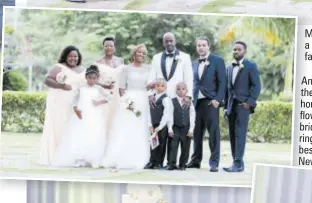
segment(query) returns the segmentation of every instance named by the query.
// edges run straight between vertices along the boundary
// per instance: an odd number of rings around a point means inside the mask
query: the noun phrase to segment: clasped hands
[[[189,131],[187,135],[189,137],[193,137],[193,132],[191,131]],[[169,132],[169,137],[173,137],[174,136],[174,132],[172,131]]]
[[[183,108],[187,108],[190,107],[191,103],[192,102],[190,97],[188,96],[184,96],[186,97],[183,97],[182,101],[183,105],[182,106]],[[156,106],[156,99],[154,95],[151,95],[148,97],[150,106],[153,108]]]

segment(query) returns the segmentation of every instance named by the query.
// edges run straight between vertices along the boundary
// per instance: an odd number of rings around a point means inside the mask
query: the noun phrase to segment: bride
[[[147,81],[149,73],[149,67],[143,63],[147,54],[147,50],[145,45],[138,45],[132,50],[131,57],[132,63],[124,67],[124,68],[121,74],[121,80],[119,86],[122,97],[116,114],[112,122],[105,158],[103,159],[102,166],[106,168],[115,168],[142,169],[148,161],[150,154],[148,122],[148,98],[146,88]],[[134,113],[136,111],[140,111],[141,115],[139,116]],[[129,106],[129,100],[133,101],[134,104]]]

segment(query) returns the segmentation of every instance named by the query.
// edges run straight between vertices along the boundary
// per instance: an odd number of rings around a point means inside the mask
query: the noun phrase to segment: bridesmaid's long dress
[[[105,103],[104,115],[106,118],[106,123],[107,135],[110,136],[109,131],[110,133],[111,122],[114,117],[116,112],[117,106],[120,100],[119,90],[120,74],[123,68],[123,66],[118,66],[120,67],[114,68],[110,67],[104,64],[96,63],[99,69],[100,73],[100,77],[99,82],[102,83],[106,83],[106,85],[109,80],[111,80],[115,81],[113,90],[105,90],[112,93],[113,95],[113,99],[111,100],[106,104]]]
[[[40,158],[39,163],[45,165],[51,165],[51,159],[53,156],[60,141],[61,137],[64,133],[65,127],[68,124],[70,117],[73,113],[73,94],[76,88],[85,82],[85,71],[79,73],[61,64],[55,65],[61,68],[61,72],[67,76],[66,80],[66,84],[71,85],[73,90],[69,91],[65,91],[60,89],[49,88],[46,103],[45,118],[42,137],[41,136],[40,153]]]

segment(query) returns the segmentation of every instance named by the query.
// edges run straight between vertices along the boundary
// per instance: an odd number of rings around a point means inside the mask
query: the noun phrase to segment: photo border
[[[5,28],[4,28],[6,13],[7,8],[31,10],[41,10],[64,11],[77,11],[100,12],[123,13],[132,13],[155,14],[162,14],[181,15],[204,16],[209,16],[246,17],[279,18],[291,19],[295,19],[295,35],[294,56],[293,74],[292,97],[292,133],[291,146],[290,153],[291,151],[290,162],[293,166],[294,138],[294,134],[295,102],[294,102],[296,90],[296,85],[297,53],[297,48],[298,20],[298,16],[286,15],[264,15],[242,14],[215,13],[207,13],[185,12],[152,11],[129,10],[107,9],[94,9],[72,8],[62,8],[40,7],[16,6],[3,6],[2,32],[2,36],[1,59],[3,60],[4,52],[4,33]],[[153,181],[146,182],[136,181],[121,181],[113,180],[109,181],[103,180],[95,180],[93,179],[85,180],[70,178],[40,178],[14,177],[4,177],[0,175],[0,179],[7,180],[36,180],[47,181],[76,182],[103,183],[114,183],[137,184],[145,184],[168,185],[193,186],[225,187],[242,188],[253,188],[253,181],[255,174],[255,167],[258,163],[254,163],[252,173],[252,180],[250,185],[213,184],[205,183],[198,184],[194,183],[181,183],[162,181],[153,182]],[[1,81],[3,81],[3,73],[4,64],[2,60],[1,63]],[[1,99],[0,106],[0,113],[2,116],[2,99]],[[0,85],[1,88],[0,93],[1,98],[3,93],[2,88],[3,82]],[[0,122],[2,122],[2,117],[1,115]],[[1,132],[0,133],[0,142],[1,140]]]

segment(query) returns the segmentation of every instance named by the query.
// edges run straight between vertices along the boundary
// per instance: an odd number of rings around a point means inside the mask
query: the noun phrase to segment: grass
[[[244,1],[261,2],[266,2],[266,0],[215,0],[213,1],[208,3],[200,8],[199,12],[204,12],[208,13],[209,12],[213,13],[217,13],[221,12],[222,9],[226,7],[231,7],[235,6],[236,3],[240,1]]]
[[[61,174],[59,173],[66,174],[72,174],[76,173],[78,174],[82,172],[83,171],[90,171],[93,169],[88,169],[88,170],[80,168],[79,169],[75,169],[61,170],[61,172],[57,169],[49,169],[45,168],[41,169],[29,169],[11,168],[1,167],[0,171],[5,172],[16,172],[20,173],[35,174],[41,173],[42,174]]]
[[[221,141],[220,173],[215,174],[209,172],[208,160],[210,155],[210,151],[208,145],[208,140],[204,141],[204,155],[202,165],[203,168],[199,170],[175,171],[125,170],[121,170],[117,172],[113,172],[108,169],[76,168],[63,168],[58,170],[54,167],[49,167],[38,165],[37,163],[39,156],[40,135],[36,134],[19,134],[2,132],[0,145],[1,149],[0,164],[5,163],[0,170],[0,176],[5,177],[28,177],[29,179],[42,176],[47,178],[60,179],[70,179],[111,181],[150,182],[171,182],[176,183],[180,182],[193,184],[196,183],[224,184],[247,185],[251,183],[252,171],[254,163],[261,163],[290,165],[290,144],[251,143],[247,143],[246,147],[245,164],[245,172],[240,174],[229,174],[222,171],[222,167],[227,166],[232,162],[230,150],[230,145],[228,141]]]
[[[133,0],[128,3],[126,5],[123,9],[126,10],[139,10],[145,5],[150,2],[148,1],[150,0]]]
[[[47,7],[56,8],[69,8],[70,6],[70,4],[69,3],[64,1],[61,1],[59,2],[47,5]]]

